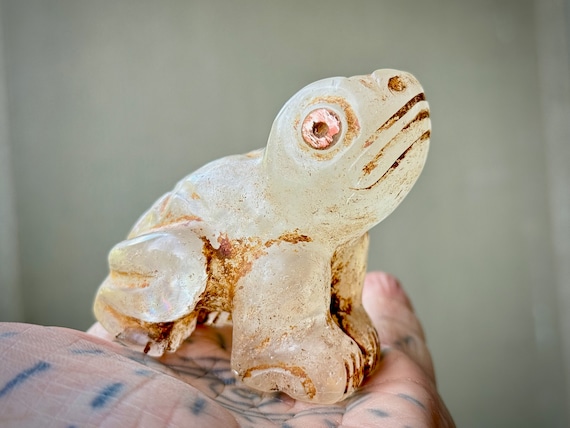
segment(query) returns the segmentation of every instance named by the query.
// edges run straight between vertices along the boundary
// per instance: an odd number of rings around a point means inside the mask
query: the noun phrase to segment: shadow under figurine
[[[159,199],[137,222],[126,240],[113,247],[109,256],[110,273],[97,292],[94,308],[96,317],[105,328],[121,340],[137,344],[153,354],[176,350],[200,322],[214,324],[225,318],[233,323],[232,370],[247,386],[264,391],[282,391],[296,399],[316,403],[333,403],[350,396],[379,362],[380,348],[377,334],[361,302],[368,247],[368,230],[389,215],[408,193],[421,172],[427,155],[430,135],[429,109],[421,86],[411,74],[386,68],[365,76],[329,78],[308,85],[289,100],[275,119],[266,148],[243,155],[226,157],[210,163],[180,181],[173,190]]]

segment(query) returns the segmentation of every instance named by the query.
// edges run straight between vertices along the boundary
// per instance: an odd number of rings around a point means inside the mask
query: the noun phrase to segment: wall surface
[[[232,2],[148,1],[2,0],[1,5],[9,128],[18,228],[21,281],[26,321],[85,329],[92,323],[91,305],[97,286],[106,274],[106,255],[111,246],[123,238],[138,216],[179,179],[211,159],[264,146],[274,116],[285,101],[305,84],[327,76],[363,74],[384,67],[412,71],[424,85],[432,112],[432,145],[427,165],[417,185],[395,213],[373,230],[369,266],[395,273],[407,288],[426,329],[443,397],[460,427],[565,427],[565,390],[557,296],[569,294],[555,267],[560,254],[553,244],[552,213],[552,178],[548,169],[544,114],[537,35],[536,10],[533,0],[347,1]]]
[[[557,299],[560,324],[560,335],[564,367],[563,372],[566,385],[570,389],[570,202],[570,75],[570,0],[536,1],[537,38],[541,110],[546,152],[546,162],[552,239],[554,250],[554,273],[557,286]],[[538,313],[552,313],[550,302],[542,302],[540,288],[535,295],[534,306],[543,308]],[[566,405],[567,419],[570,420],[570,405]],[[543,337],[550,332],[544,331]]]
[[[18,261],[17,229],[14,188],[13,181],[11,148],[9,142],[9,132],[7,108],[6,83],[3,48],[1,9],[0,10],[0,297],[0,321],[18,321],[23,320],[23,312],[19,277],[20,269]]]

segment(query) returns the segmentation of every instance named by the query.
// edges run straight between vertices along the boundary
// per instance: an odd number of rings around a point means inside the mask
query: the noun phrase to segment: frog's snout
[[[383,69],[374,71],[368,78],[374,81],[383,97],[382,117],[377,119],[378,124],[367,137],[362,147],[364,149],[360,156],[360,160],[355,166],[360,169],[360,176],[358,184],[353,190],[370,190],[389,180],[391,176],[403,174],[413,181],[417,178],[425,162],[431,132],[430,111],[422,87],[416,78],[409,73],[391,69]]]

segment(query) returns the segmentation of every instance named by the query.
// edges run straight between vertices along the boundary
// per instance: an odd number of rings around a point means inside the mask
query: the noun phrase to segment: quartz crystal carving
[[[421,172],[428,150],[430,131],[429,109],[421,85],[407,72],[385,69],[364,76],[330,78],[308,85],[287,102],[274,121],[266,147],[243,155],[226,157],[210,163],[180,181],[173,190],[160,198],[136,223],[126,240],[113,247],[109,256],[110,273],[98,290],[94,307],[96,317],[107,330],[121,340],[137,344],[153,354],[176,350],[200,322],[214,324],[225,318],[233,324],[232,370],[243,383],[261,391],[282,391],[297,399],[318,403],[334,403],[350,395],[377,365],[380,350],[377,334],[362,306],[361,293],[366,267],[368,230],[389,215],[408,193]]]

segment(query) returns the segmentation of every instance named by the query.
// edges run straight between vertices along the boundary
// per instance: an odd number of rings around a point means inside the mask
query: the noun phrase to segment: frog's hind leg
[[[367,233],[361,237],[342,245],[336,250],[331,263],[332,278],[331,287],[331,315],[339,327],[357,343],[363,353],[365,368],[365,375],[373,371],[379,360],[380,345],[377,333],[371,321],[362,304],[362,289],[366,273],[367,256],[369,239]]]
[[[146,351],[152,350],[158,353],[176,349],[183,340],[191,334],[195,327],[198,315],[194,310],[199,299],[206,287],[207,279],[205,257],[202,252],[203,242],[190,227],[180,226],[172,226],[123,241],[112,249],[109,256],[110,273],[99,289],[96,297],[94,309],[96,317],[107,330],[121,339],[144,346]]]
[[[362,353],[359,347],[330,317],[330,254],[319,245],[309,242],[282,242],[266,247],[266,253],[257,259],[249,272],[238,281],[233,300],[233,342],[231,364],[239,379],[249,386],[264,391],[282,391],[299,400],[316,403],[327,404],[338,402],[349,395],[361,384],[364,374],[364,365]]]

